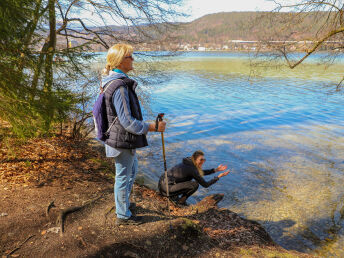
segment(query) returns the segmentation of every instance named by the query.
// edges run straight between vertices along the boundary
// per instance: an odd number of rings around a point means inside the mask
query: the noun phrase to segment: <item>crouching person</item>
[[[228,166],[220,165],[216,168],[211,169],[207,170],[202,170],[202,166],[206,160],[202,151],[195,151],[192,156],[183,159],[182,163],[178,164],[167,171],[168,188],[169,196],[170,200],[176,204],[185,206],[187,205],[186,201],[191,195],[197,191],[199,184],[204,187],[207,188],[218,181],[222,177],[228,175],[229,170],[226,171],[220,174],[209,181],[205,181],[203,177],[204,175],[208,175],[219,171],[223,171],[227,169]],[[163,196],[167,196],[167,191],[166,187],[165,174],[163,173],[160,178],[159,183],[159,191]]]

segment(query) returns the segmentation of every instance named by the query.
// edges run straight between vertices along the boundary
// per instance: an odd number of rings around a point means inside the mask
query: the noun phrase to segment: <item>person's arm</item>
[[[217,168],[215,168],[207,170],[203,170],[204,174],[204,175],[208,175],[216,172],[226,170],[227,168],[227,166],[225,165],[220,164]]]
[[[205,176],[206,175],[212,174],[216,172],[214,167],[213,169],[203,170]]]
[[[143,121],[138,120],[132,116],[130,108],[128,92],[126,86],[121,86],[114,92],[113,99],[113,103],[116,110],[119,121],[124,128],[124,129],[133,134],[138,135],[147,134],[148,131],[155,131],[155,123],[147,123]],[[163,122],[159,122],[158,131],[162,133],[165,129],[166,122],[162,121]]]
[[[207,188],[218,181],[219,179],[218,177],[214,177],[213,179],[209,181],[205,181],[203,177],[201,176],[197,170],[198,169],[193,169],[192,174],[194,179],[202,186],[206,188]]]
[[[127,131],[136,135],[148,134],[147,133],[149,128],[149,124],[148,124],[143,121],[138,120],[132,116],[130,108],[128,92],[126,87],[122,86],[121,86],[115,90],[113,97],[113,103],[117,113],[118,119],[120,123],[124,128]]]

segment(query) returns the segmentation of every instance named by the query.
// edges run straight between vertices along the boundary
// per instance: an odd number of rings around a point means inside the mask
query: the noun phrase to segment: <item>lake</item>
[[[251,77],[249,54],[237,53],[191,52],[168,58],[162,58],[151,77],[139,71],[147,68],[139,52],[135,54],[137,71],[135,75],[140,77],[140,91],[150,94],[149,101],[145,102],[145,118],[152,120],[157,113],[164,112],[168,125],[165,134],[166,159],[168,168],[180,162],[183,157],[189,156],[197,149],[203,150],[207,160],[203,168],[212,168],[221,163],[229,166],[231,173],[207,189],[201,187],[189,202],[194,203],[207,195],[215,193],[224,193],[225,197],[220,206],[225,207],[247,218],[260,222],[276,242],[287,249],[319,254],[323,256],[344,256],[344,157],[344,130],[343,91],[335,92],[335,84],[343,77],[344,65],[343,57],[329,67],[319,64],[327,55],[323,54],[315,55],[295,70],[270,68],[260,71],[259,77]],[[163,165],[160,133],[150,133],[149,137],[150,147],[140,150],[140,176],[144,177],[147,183],[154,187],[163,170]]]

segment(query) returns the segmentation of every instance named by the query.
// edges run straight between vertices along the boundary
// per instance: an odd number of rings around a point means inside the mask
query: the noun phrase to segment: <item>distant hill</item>
[[[226,49],[248,49],[243,45],[238,47],[231,43],[232,40],[251,41],[263,40],[274,41],[284,40],[289,41],[303,41],[312,40],[328,32],[328,27],[325,20],[332,15],[327,12],[318,12],[301,14],[293,13],[250,12],[222,12],[220,13],[209,14],[191,22],[174,24],[173,31],[169,31],[165,35],[161,35],[147,25],[143,25],[137,28],[122,26],[108,26],[106,29],[112,31],[114,36],[120,36],[120,38],[127,38],[132,41],[137,41],[137,48],[144,50],[196,49],[200,46],[212,49],[225,49],[225,46],[232,44]],[[105,51],[106,49],[100,45],[96,45],[92,47],[96,51]],[[83,43],[83,39],[74,39],[73,44],[77,45]],[[152,36],[149,40],[138,31],[144,32]],[[111,42],[116,43],[116,41],[107,36],[104,36]],[[98,27],[97,29],[100,33],[106,27]],[[63,37],[60,37],[61,45],[65,44]],[[157,28],[161,25],[156,24]]]
[[[222,12],[213,14],[206,15],[189,23],[181,24],[181,27],[174,35],[177,39],[191,44],[200,43],[209,43],[213,44],[222,43],[231,40],[258,40],[263,34],[268,35],[272,32],[276,32],[271,40],[306,40],[314,36],[325,20],[328,13],[309,13],[296,16],[298,14],[292,13],[278,13],[256,12]],[[290,24],[293,26],[285,26],[285,21],[294,20],[303,21],[296,24]],[[325,33],[327,28],[323,28]],[[273,24],[271,21],[273,17]]]
[[[189,23],[182,25],[182,30],[178,33],[181,38],[189,42],[203,42],[212,41],[210,42],[222,41],[226,39],[235,39],[252,40],[255,38],[248,34],[249,29],[248,27],[249,25],[247,21],[258,17],[258,14],[254,12],[232,12],[228,13],[222,12],[224,13],[218,13],[206,15]]]

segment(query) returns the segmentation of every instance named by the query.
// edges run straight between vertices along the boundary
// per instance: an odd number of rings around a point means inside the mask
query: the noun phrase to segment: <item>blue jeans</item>
[[[116,173],[114,190],[116,209],[117,218],[126,219],[130,218],[132,214],[129,209],[130,201],[129,199],[131,191],[138,169],[138,162],[135,152],[134,155],[130,149],[122,149],[121,153],[115,159],[115,163]]]

